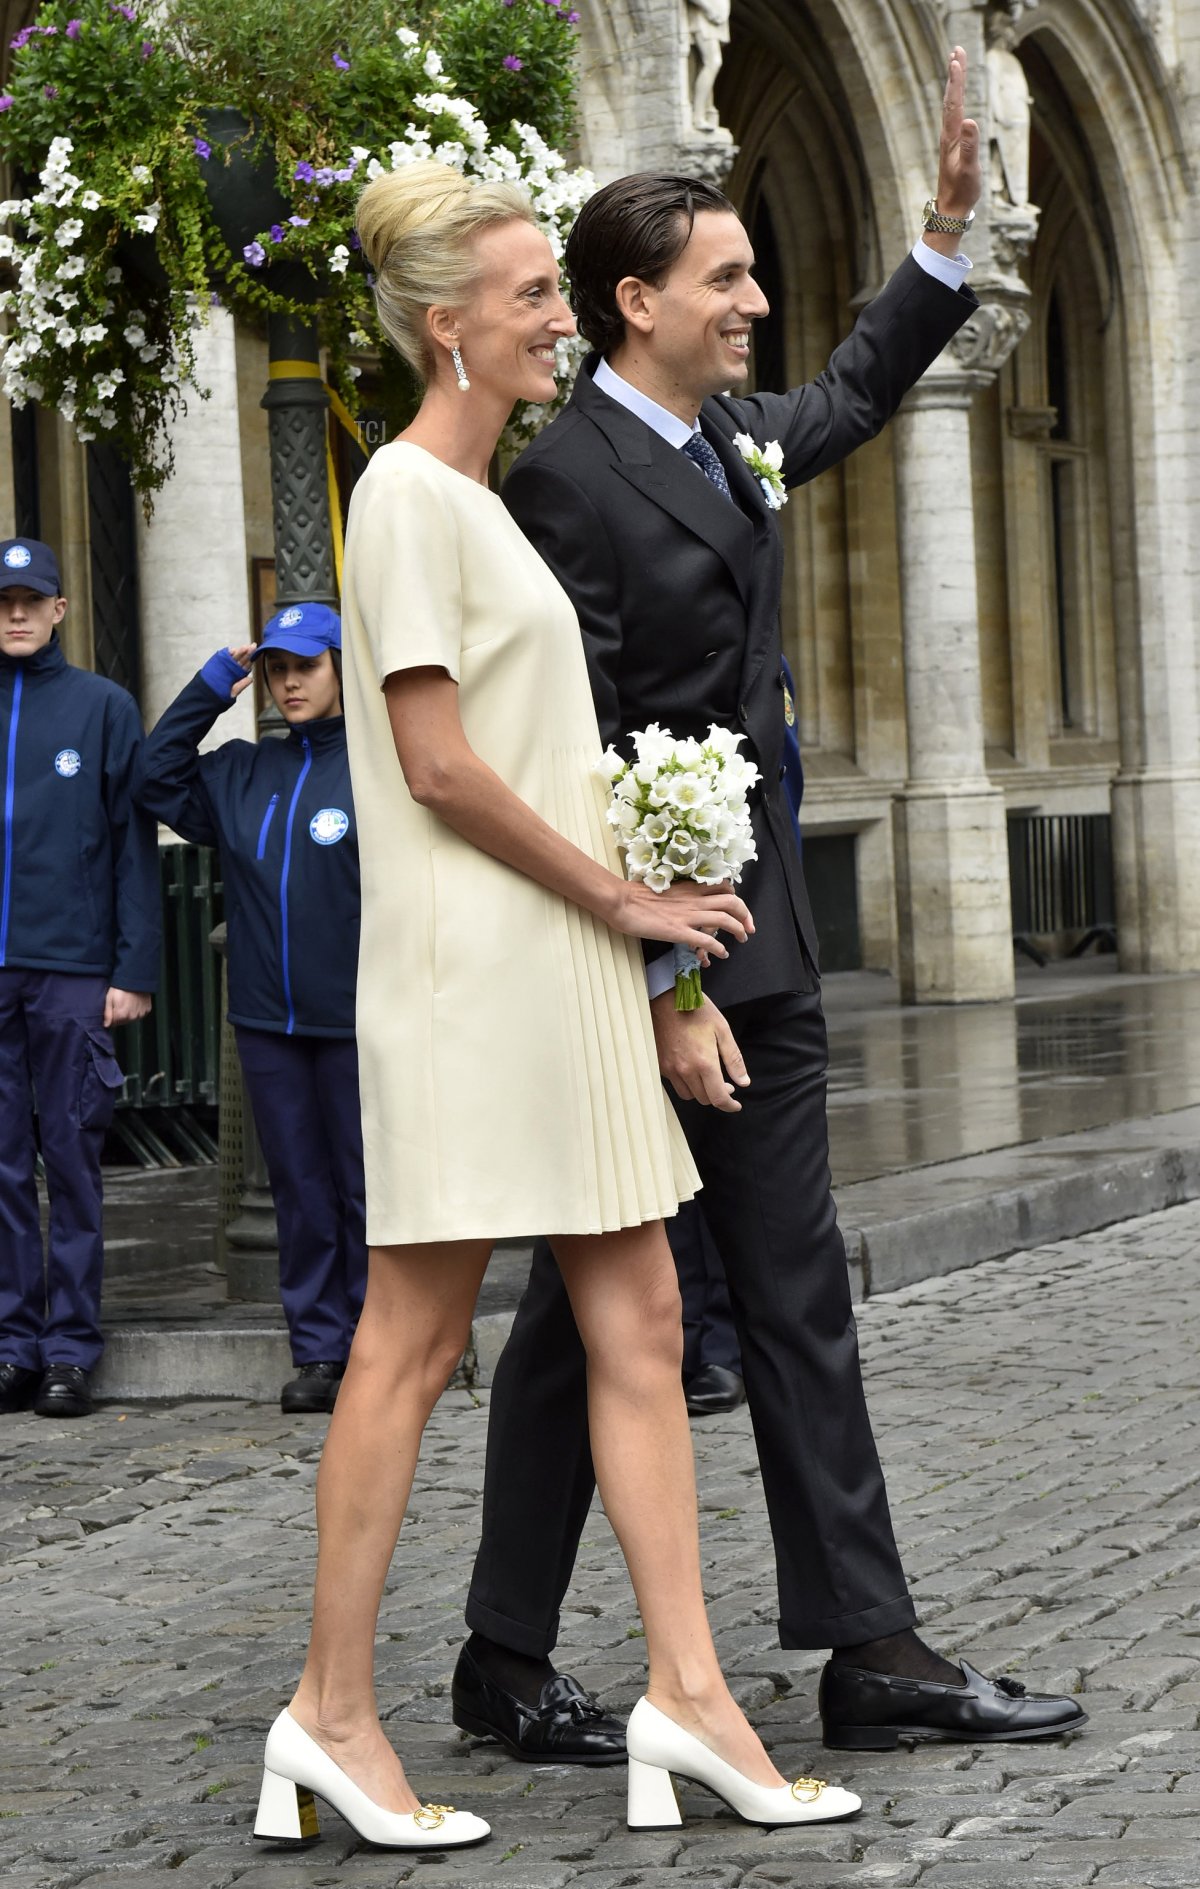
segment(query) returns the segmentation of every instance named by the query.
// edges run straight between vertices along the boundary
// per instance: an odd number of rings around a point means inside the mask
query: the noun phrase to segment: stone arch
[[[1053,8],[1035,7],[1022,21],[1018,47],[1035,93],[1034,126],[1052,161],[1053,180],[1031,272],[1036,327],[1021,354],[1042,350],[1055,271],[1061,283],[1064,245],[1077,245],[1071,297],[1077,367],[1100,381],[1099,437],[1109,504],[1107,592],[1098,601],[1111,612],[1119,765],[1112,792],[1120,949],[1125,969],[1178,969],[1196,961],[1197,904],[1186,859],[1199,796],[1193,778],[1200,737],[1200,681],[1188,545],[1196,476],[1189,442],[1177,419],[1194,405],[1194,367],[1180,341],[1189,316],[1188,198],[1194,187],[1176,84],[1164,61],[1164,44],[1130,0],[1057,0]]]

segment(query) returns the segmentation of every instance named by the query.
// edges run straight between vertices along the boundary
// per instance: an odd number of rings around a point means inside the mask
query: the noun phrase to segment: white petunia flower
[[[153,233],[157,227],[160,215],[160,207],[156,203],[147,211],[136,215],[134,221],[138,230],[148,234]]]
[[[329,267],[332,272],[344,275],[350,259],[350,252],[347,246],[339,243],[334,249],[329,259]]]
[[[102,324],[90,324],[80,330],[80,340],[88,346],[100,343],[106,339],[107,331]]]
[[[82,221],[78,219],[66,219],[59,225],[55,235],[56,241],[61,248],[66,248],[76,242],[82,233],[83,227]]]
[[[131,176],[134,181],[140,184],[146,184],[151,181],[152,173],[149,167],[143,164],[133,165],[131,172]]]
[[[80,199],[80,204],[83,209],[90,211],[95,211],[101,207],[102,200],[99,193],[93,189],[86,190]]]

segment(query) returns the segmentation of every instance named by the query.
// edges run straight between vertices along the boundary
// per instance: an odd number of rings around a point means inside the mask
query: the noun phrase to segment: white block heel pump
[[[790,1786],[766,1787],[754,1783],[642,1697],[635,1706],[626,1729],[629,1760],[627,1825],[632,1829],[676,1828],[683,1822],[672,1780],[672,1773],[701,1784],[719,1797],[745,1821],[770,1827],[841,1820],[857,1814],[862,1801],[851,1792],[815,1779],[801,1778]]]
[[[392,1813],[374,1803],[285,1709],[275,1720],[267,1739],[264,1774],[253,1836],[270,1842],[307,1843],[319,1836],[315,1797],[330,1805],[363,1840],[381,1848],[435,1851],[477,1845],[490,1835],[490,1826],[482,1819],[448,1805],[423,1805],[414,1813]]]

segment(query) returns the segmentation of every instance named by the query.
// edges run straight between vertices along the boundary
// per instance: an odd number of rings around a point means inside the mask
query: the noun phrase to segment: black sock
[[[960,1687],[964,1684],[962,1673],[958,1666],[942,1658],[924,1643],[912,1628],[858,1645],[833,1648],[832,1661],[887,1675]]]
[[[525,1703],[537,1706],[544,1684],[555,1676],[555,1669],[548,1658],[525,1655],[473,1631],[467,1642],[467,1650],[487,1677]]]

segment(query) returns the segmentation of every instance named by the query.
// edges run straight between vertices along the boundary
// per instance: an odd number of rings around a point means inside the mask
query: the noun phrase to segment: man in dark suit
[[[727,396],[747,378],[751,325],[768,307],[752,276],[753,251],[732,206],[713,187],[670,176],[627,177],[601,190],[582,211],[566,252],[576,317],[593,348],[566,412],[523,454],[504,485],[503,499],[577,604],[603,741],[619,744],[652,720],[679,736],[703,736],[712,722],[739,731],[764,780],[752,808],[758,856],[740,887],[756,919],[755,937],[706,969],[702,1009],[676,1013],[669,960],[647,951],[659,1059],[704,1182],[703,1208],[726,1266],[776,1554],[782,1645],[834,1648],[820,1685],[826,1744],[884,1749],[906,1736],[964,1739],[1044,1736],[1084,1722],[1073,1700],[1035,1698],[940,1658],[918,1638],[864,1399],[844,1251],[832,1199],[827,1154],[826,1053],[813,922],[784,783],[784,725],[779,622],[784,553],[775,513],[783,489],[811,479],[873,437],[975,307],[956,248],[979,193],[978,128],[963,119],[964,55],[955,53],[947,86],[938,192],[920,240],[815,382],[782,395]],[[493,1387],[482,1540],[466,1613],[471,1632],[452,1686],[455,1722],[531,1759],[605,1763],[623,1758],[622,1726],[548,1661],[594,1482],[587,1438],[585,1358],[549,1249],[539,1252]],[[780,486],[750,469],[745,452],[780,445]]]

